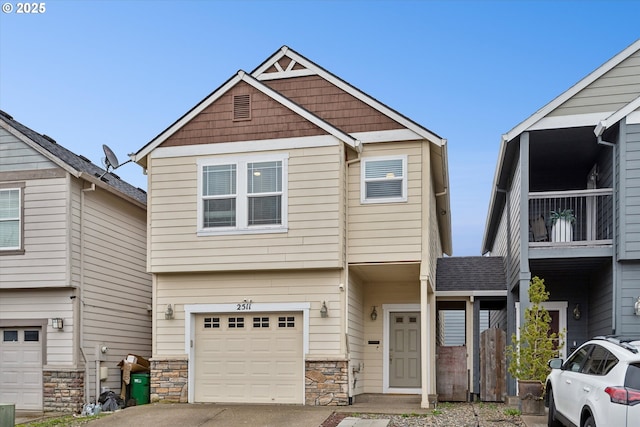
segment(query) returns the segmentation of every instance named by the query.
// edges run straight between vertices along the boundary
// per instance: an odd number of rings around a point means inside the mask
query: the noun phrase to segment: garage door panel
[[[297,313],[263,313],[241,316],[234,314],[209,314],[196,316],[195,361],[194,393],[196,402],[257,403],[303,403],[303,365],[301,315]],[[217,319],[217,329],[206,325],[215,323],[213,319]]]
[[[42,410],[42,352],[41,333],[39,328],[14,328],[0,328],[0,401],[14,403],[17,410]]]
[[[22,356],[22,360],[23,364],[33,364],[40,365],[41,361],[41,353],[40,349],[31,349],[23,351]]]
[[[4,371],[1,376],[0,379],[2,386],[3,384],[3,389],[7,387],[15,387],[18,385],[19,381],[19,376],[18,372],[12,371]]]

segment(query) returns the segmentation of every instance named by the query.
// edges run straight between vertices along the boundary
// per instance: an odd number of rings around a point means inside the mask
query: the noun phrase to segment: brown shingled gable
[[[337,128],[347,133],[403,129],[403,126],[319,76],[305,76],[301,77],[263,81],[263,83],[282,94]]]
[[[240,82],[205,109],[162,143],[161,147],[256,140],[324,135],[326,132],[256,89],[244,82]],[[233,95],[251,94],[251,120],[233,121]]]

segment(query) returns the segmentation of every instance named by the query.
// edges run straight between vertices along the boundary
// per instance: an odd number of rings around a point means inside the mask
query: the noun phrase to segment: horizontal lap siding
[[[354,163],[349,169],[348,201],[349,259],[350,263],[370,262],[421,261],[422,251],[422,168],[421,143],[367,144],[362,158],[373,158],[381,156],[408,155],[408,202],[361,204],[360,199],[360,177],[361,163]]]
[[[67,254],[68,244],[67,209],[67,181],[63,177],[53,179],[28,180],[24,188],[24,247],[25,253],[21,255],[10,255],[0,257],[0,266],[2,270],[0,277],[0,288],[23,288],[69,286]]]
[[[339,149],[335,146],[311,148],[289,151],[288,202],[288,233],[240,234],[197,237],[197,157],[152,159],[150,183],[150,220],[151,268],[153,272],[184,271],[204,271],[340,267],[342,259],[340,219],[339,214],[340,162]]]
[[[634,314],[634,303],[640,295],[640,261],[636,261],[620,263],[620,294],[617,299],[617,308],[619,321],[615,333],[622,335],[637,335],[640,325],[640,318]]]
[[[33,319],[50,324],[49,318],[64,318],[64,330],[54,330],[48,325],[43,328],[41,334],[45,356],[42,361],[48,366],[71,367],[74,363],[73,340],[75,326],[74,322],[73,307],[75,300],[70,300],[71,291],[67,289],[59,290],[35,289],[31,290],[0,290],[0,320],[14,319],[16,325],[27,324],[34,327]]]
[[[352,276],[349,277],[348,308],[349,312],[348,317],[348,322],[349,358],[353,377],[351,383],[353,386],[353,395],[355,395],[363,393],[364,380],[362,382],[363,374],[359,369],[364,360],[364,334],[365,322],[370,319],[368,315],[365,318],[364,305],[364,285],[357,279]]]
[[[574,96],[551,113],[550,116],[557,116],[598,112],[609,112],[616,111],[640,95],[640,51],[638,51]]]
[[[184,355],[184,304],[203,304],[238,303],[244,300],[251,300],[255,303],[294,303],[307,302],[311,303],[310,316],[310,356],[335,356],[344,354],[344,350],[341,346],[344,329],[341,322],[343,311],[342,293],[339,289],[341,278],[341,270],[319,270],[302,272],[276,272],[258,271],[247,273],[158,274],[156,281],[155,318],[157,330],[157,337],[154,350],[154,357]],[[167,320],[163,317],[168,303],[174,308],[175,319]],[[328,308],[328,318],[320,318],[320,308],[324,300]],[[251,312],[237,313],[246,317],[251,317]]]
[[[21,171],[56,168],[56,165],[29,146],[4,129],[0,128],[0,151],[2,154],[0,157],[0,172]]]
[[[640,125],[627,125],[626,145],[626,151],[624,154],[624,163],[620,166],[622,170],[622,176],[625,182],[621,183],[625,190],[625,198],[623,202],[624,209],[620,212],[623,229],[625,230],[624,243],[624,247],[619,248],[621,259],[640,259]]]

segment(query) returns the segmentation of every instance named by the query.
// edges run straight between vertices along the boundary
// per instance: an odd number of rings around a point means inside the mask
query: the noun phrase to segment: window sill
[[[13,255],[23,255],[25,254],[25,250],[24,249],[20,250],[13,249],[9,250],[1,250],[0,248],[0,256]]]
[[[278,227],[276,228],[261,228],[239,229],[208,230],[201,229],[197,231],[197,236],[200,237],[214,236],[231,235],[243,235],[264,234],[287,233],[289,228],[285,227]]]

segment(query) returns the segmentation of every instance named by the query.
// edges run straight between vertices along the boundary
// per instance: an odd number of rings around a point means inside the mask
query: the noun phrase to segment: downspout
[[[616,288],[617,273],[616,246],[617,242],[615,239],[617,227],[617,220],[618,214],[617,209],[616,196],[618,188],[618,184],[615,151],[616,144],[602,140],[602,133],[604,133],[605,128],[597,128],[598,132],[596,134],[598,144],[612,148],[612,166],[613,188],[613,206],[612,235],[614,239],[612,250],[612,334],[616,334],[616,317],[617,313],[616,306],[616,299],[617,295]]]
[[[85,224],[85,193],[89,191],[93,192],[96,188],[95,184],[91,183],[90,187],[81,189],[80,210],[80,271],[79,294],[78,302],[79,306],[79,323],[80,345],[80,351],[84,362],[85,370],[84,393],[84,402],[89,403],[89,390],[88,383],[90,376],[90,371],[88,362],[84,347],[84,281],[85,277],[84,272],[85,236],[84,228]],[[98,389],[96,389],[96,403],[98,399]],[[99,382],[99,373],[96,371],[96,375]]]
[[[349,406],[353,401],[353,393],[356,381],[351,378],[354,374],[352,370],[349,366],[350,357],[349,338],[349,291],[350,287],[349,270],[349,197],[348,191],[349,185],[349,166],[361,162],[361,154],[363,150],[363,146],[360,141],[356,141],[357,158],[345,162],[345,179],[344,183],[345,193],[345,277],[344,291],[345,295],[344,308],[345,306],[345,340],[348,371],[348,394]]]

